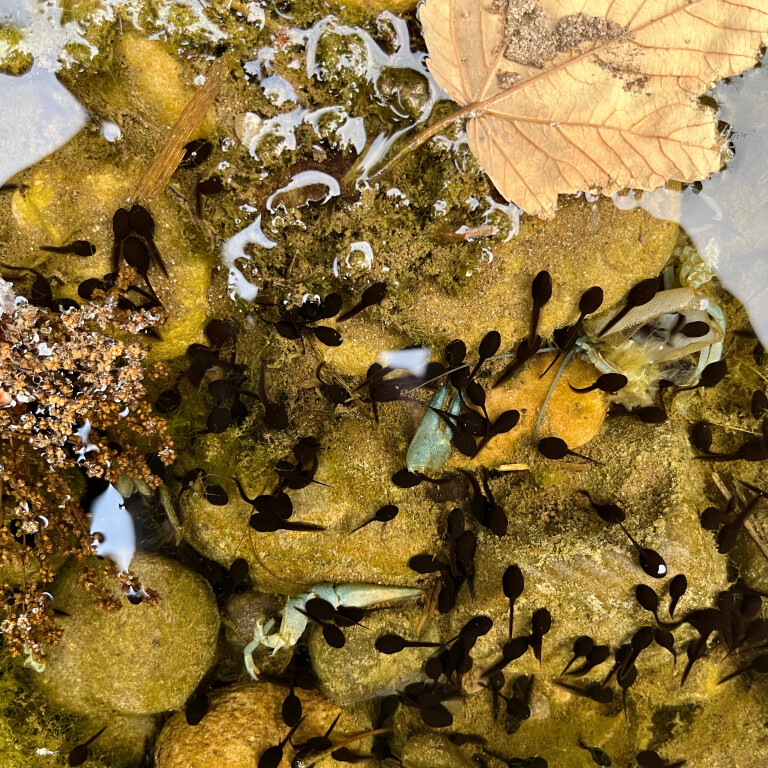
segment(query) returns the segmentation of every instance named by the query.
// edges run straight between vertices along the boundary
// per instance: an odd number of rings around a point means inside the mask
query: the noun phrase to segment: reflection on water
[[[701,192],[690,186],[682,195],[681,222],[702,255],[711,259],[725,288],[735,295],[746,307],[753,327],[764,344],[768,344],[768,314],[765,310],[768,291],[768,149],[768,67],[758,67],[731,81],[721,83],[713,93],[720,106],[719,117],[734,127],[731,139],[735,147],[735,155],[724,171],[703,182]]]
[[[0,111],[0,184],[4,183],[19,171],[33,164],[66,143],[84,126],[87,119],[87,112],[71,94],[58,81],[54,73],[35,65],[29,73],[20,77],[0,75],[0,95],[4,107]]]
[[[730,137],[736,152],[725,169],[699,184],[687,187],[682,193],[666,188],[639,195],[633,192],[614,195],[614,203],[623,210],[641,207],[657,218],[677,221],[686,230],[706,265],[715,271],[724,287],[745,305],[753,328],[764,345],[768,345],[768,314],[765,310],[768,291],[768,140],[768,67],[756,67],[742,76],[720,84],[713,93],[719,105],[718,118],[734,127]]]

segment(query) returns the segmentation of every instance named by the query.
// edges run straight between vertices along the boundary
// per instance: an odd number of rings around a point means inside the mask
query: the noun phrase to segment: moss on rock
[[[252,768],[266,749],[281,742],[288,730],[281,719],[281,707],[288,690],[266,682],[233,685],[210,694],[208,712],[199,724],[193,727],[188,725],[182,712],[168,720],[155,746],[155,764],[157,768],[210,768],[211,764],[232,768]],[[342,715],[333,733],[336,740],[363,732],[370,727],[371,715],[365,707],[341,707],[328,701],[316,692],[297,690],[306,716],[291,742],[298,745],[310,738],[323,735],[337,715]],[[315,765],[327,768],[345,765],[325,756]],[[370,748],[370,740],[362,740],[354,745],[363,751]],[[289,764],[295,749],[287,745],[285,763]]]
[[[213,661],[219,626],[219,616],[211,588],[203,579],[176,562],[157,555],[137,554],[131,566],[143,583],[159,592],[161,597],[158,606],[131,605],[126,598],[121,598],[121,610],[111,613],[98,609],[87,592],[77,585],[79,567],[75,563],[64,568],[51,587],[58,608],[68,615],[61,617],[64,634],[59,646],[51,650],[44,672],[34,678],[49,699],[65,709],[94,714],[111,710],[125,714],[149,714],[182,707]]]
[[[419,606],[396,606],[389,609],[373,611],[367,614],[363,622],[366,627],[354,626],[345,630],[346,641],[344,647],[338,649],[330,647],[324,640],[321,632],[313,631],[309,639],[309,647],[313,668],[319,679],[322,691],[331,699],[341,702],[357,701],[396,693],[410,683],[423,678],[423,663],[434,652],[433,648],[409,648],[392,655],[381,654],[374,647],[375,639],[384,634],[395,633],[407,638],[428,641],[437,641],[440,635],[434,623],[430,623],[425,632],[418,634],[418,628],[424,617],[424,610]]]
[[[413,585],[418,577],[406,564],[412,555],[435,548],[438,540],[437,508],[421,489],[398,489],[391,483],[391,475],[404,467],[407,440],[414,430],[410,414],[398,405],[381,409],[380,423],[353,411],[327,425],[329,430],[322,436],[316,481],[303,489],[289,492],[293,505],[293,519],[323,525],[325,531],[256,533],[247,525],[254,508],[241,500],[234,485],[230,485],[229,503],[223,507],[210,504],[201,492],[190,491],[181,496],[184,536],[204,555],[227,566],[238,557],[245,558],[260,586],[284,594],[300,592],[315,584],[364,582],[394,585]],[[270,468],[260,476],[238,474],[250,496],[271,492],[276,477]],[[374,523],[350,535],[351,531],[373,515],[380,507],[390,503],[400,506],[397,518],[385,524]]]

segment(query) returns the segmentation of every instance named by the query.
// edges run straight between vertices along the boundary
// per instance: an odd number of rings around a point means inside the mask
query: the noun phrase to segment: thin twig
[[[206,81],[186,106],[173,127],[169,136],[153,159],[130,199],[146,201],[163,191],[184,156],[185,146],[213,103],[230,69],[227,59],[222,56],[213,63],[207,72]]]

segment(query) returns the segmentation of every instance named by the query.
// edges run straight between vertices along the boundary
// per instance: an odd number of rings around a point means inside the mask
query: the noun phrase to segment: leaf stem
[[[474,103],[458,109],[454,112],[426,129],[422,131],[413,138],[394,156],[378,170],[369,177],[369,182],[374,182],[380,179],[391,171],[391,170],[405,155],[414,150],[452,124],[467,117],[471,117],[475,113],[477,105]]]

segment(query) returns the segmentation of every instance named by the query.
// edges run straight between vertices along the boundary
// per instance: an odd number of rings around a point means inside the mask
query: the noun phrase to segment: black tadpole
[[[678,574],[670,581],[669,588],[669,598],[670,596],[669,613],[670,617],[674,618],[674,612],[677,606],[679,599],[685,594],[688,585],[686,576],[683,574]]]
[[[378,282],[373,284],[364,290],[358,303],[337,318],[337,322],[343,322],[353,317],[369,307],[381,303],[386,296],[387,286],[385,282]]]
[[[369,519],[350,531],[350,534],[359,530],[371,523],[376,522],[388,522],[395,518],[399,512],[399,508],[391,504],[383,506]]]
[[[224,184],[219,177],[214,176],[198,182],[195,188],[196,212],[198,217],[202,217],[203,197],[220,193],[224,191]]]
[[[385,655],[391,655],[399,652],[406,648],[418,648],[441,647],[442,643],[425,641],[410,641],[397,634],[392,633],[380,636],[375,642],[375,646],[376,650]]]
[[[532,347],[537,337],[537,333],[541,315],[541,309],[550,301],[552,294],[552,280],[550,275],[545,269],[536,275],[532,282],[531,291],[533,302],[529,331],[527,339],[528,346]]]
[[[663,578],[667,572],[667,567],[663,558],[659,553],[652,549],[641,546],[628,531],[622,523],[618,523],[637,551],[639,563],[643,571],[649,576],[653,578]]]
[[[573,645],[573,655],[561,673],[561,675],[565,675],[575,661],[581,657],[585,657],[591,652],[594,647],[594,641],[590,636],[584,635],[577,638]]]
[[[509,602],[509,639],[511,640],[513,636],[514,614],[514,604],[524,590],[524,575],[518,565],[514,564],[507,567],[502,578],[502,583],[503,591]]]
[[[277,768],[282,760],[285,747],[305,718],[301,717],[299,721],[293,726],[283,740],[276,745],[270,747],[261,754],[258,763],[258,768]]]
[[[600,338],[618,324],[632,309],[647,304],[655,297],[659,290],[659,282],[658,278],[649,278],[636,284],[628,293],[626,302],[623,308],[602,328],[597,337]]]
[[[749,664],[723,677],[718,683],[721,684],[743,674],[750,672],[755,672],[761,674],[768,674],[768,653],[764,653],[753,658]]]
[[[302,720],[302,703],[299,697],[295,693],[294,687],[295,681],[295,676],[294,672],[295,666],[295,656],[291,662],[291,675],[289,692],[282,703],[281,710],[281,714],[284,724],[290,728],[296,725]]]
[[[74,747],[70,752],[68,756],[68,766],[78,766],[83,764],[88,758],[88,746],[100,736],[105,731],[107,726],[105,726],[96,733],[85,742]]]
[[[540,439],[537,445],[537,449],[540,454],[546,458],[552,460],[559,460],[564,458],[565,456],[570,455],[577,457],[594,464],[601,464],[601,462],[576,452],[569,449],[565,441],[560,438],[554,437],[548,437]]]
[[[595,312],[602,304],[604,296],[603,290],[598,286],[594,286],[583,293],[579,302],[579,308],[580,316],[569,332],[561,347],[553,359],[539,378],[543,378],[562,355],[566,355],[570,352],[578,337],[581,324],[587,315]]]
[[[636,759],[640,768],[680,768],[687,763],[684,759],[672,762],[663,759],[653,750],[644,750],[637,754]]]
[[[528,361],[536,354],[541,346],[541,340],[538,336],[530,343],[527,337],[518,344],[513,360],[502,371],[495,380],[493,384],[493,388],[498,387],[510,378],[516,375]]]
[[[85,240],[76,240],[68,244],[60,246],[40,246],[40,250],[53,253],[64,254],[72,254],[83,257],[88,257],[96,254],[96,246]]]
[[[551,630],[552,621],[550,612],[545,608],[539,608],[533,614],[531,620],[531,633],[529,639],[529,644],[533,651],[535,657],[541,666],[542,660],[542,643],[543,637]]]
[[[681,680],[681,687],[683,686],[695,662],[700,659],[705,655],[707,648],[707,636],[700,636],[690,641],[687,647],[686,654],[688,659]]]
[[[623,523],[626,517],[624,510],[616,504],[599,504],[594,501],[588,491],[582,489],[577,492],[587,498],[592,508],[605,523],[612,525]]]
[[[593,384],[582,388],[576,388],[569,384],[570,389],[576,393],[588,393],[597,390],[610,394],[614,394],[627,385],[628,380],[625,375],[618,373],[607,373],[601,375]]]
[[[613,692],[610,688],[604,687],[598,683],[594,683],[582,688],[562,681],[554,680],[553,683],[559,687],[581,697],[588,698],[599,703],[607,704],[613,702]]]

